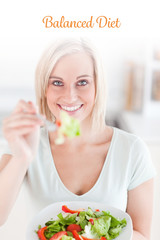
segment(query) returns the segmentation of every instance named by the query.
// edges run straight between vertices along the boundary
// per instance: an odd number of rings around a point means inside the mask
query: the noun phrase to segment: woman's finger
[[[13,129],[11,128],[20,128],[33,126],[40,125],[38,126],[44,125],[44,122],[40,119],[34,114],[35,115],[31,114],[30,115],[28,114],[21,113],[13,115],[12,116],[5,119],[4,118],[3,125],[3,132],[10,131]]]
[[[29,119],[35,121],[33,120],[37,121],[41,120],[42,122],[42,118],[41,118],[36,114],[23,113],[25,112],[22,113],[12,114],[8,117],[3,120],[3,124],[6,124],[13,121],[13,122],[19,120]]]
[[[31,101],[27,102],[23,100],[20,100],[17,104],[14,110],[13,109],[13,114],[16,113],[21,112],[36,113],[37,111],[36,105],[35,107],[34,105]]]
[[[7,134],[7,139],[12,140],[10,141],[14,140],[15,137],[25,135],[30,133],[34,131],[34,129],[35,131],[37,127],[35,126],[31,126],[27,127],[19,128],[14,128],[14,130],[11,130],[13,131]]]
[[[35,120],[31,119],[33,120],[29,119],[21,119],[18,121],[19,120],[15,121],[12,121],[8,122],[7,127],[10,128],[22,127],[26,126],[30,126],[41,125],[43,124],[42,120]]]

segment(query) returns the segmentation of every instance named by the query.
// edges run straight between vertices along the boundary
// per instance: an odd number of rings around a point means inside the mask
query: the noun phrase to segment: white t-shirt
[[[150,157],[148,149],[143,141],[138,137],[117,128],[113,128],[114,132],[107,156],[98,179],[94,186],[86,193],[80,196],[73,193],[67,189],[61,180],[55,166],[50,147],[48,134],[45,128],[42,128],[40,142],[37,156],[31,164],[26,175],[26,181],[32,200],[37,207],[37,211],[50,204],[61,201],[89,201],[105,203],[109,206],[115,207],[125,211],[127,206],[127,197],[128,191],[135,188],[144,182],[154,177],[156,173]]]

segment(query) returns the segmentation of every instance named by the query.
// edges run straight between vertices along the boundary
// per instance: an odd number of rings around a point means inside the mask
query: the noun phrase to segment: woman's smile
[[[69,113],[69,114],[73,114],[82,108],[84,104],[79,104],[71,106],[61,105],[62,104],[57,104],[59,108]]]

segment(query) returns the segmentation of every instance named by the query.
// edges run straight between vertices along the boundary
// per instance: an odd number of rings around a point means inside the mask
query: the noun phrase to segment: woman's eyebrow
[[[63,81],[64,80],[60,77],[54,76],[50,76],[49,79],[53,79],[51,78],[61,80]]]
[[[88,75],[81,75],[77,77],[77,79],[85,77],[89,77],[92,78],[94,76]]]

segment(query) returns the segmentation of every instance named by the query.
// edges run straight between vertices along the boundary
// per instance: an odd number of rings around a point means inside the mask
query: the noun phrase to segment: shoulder
[[[113,130],[113,138],[115,138],[117,142],[118,141],[120,145],[134,147],[146,147],[146,143],[138,136],[132,133],[130,133],[120,129],[114,127]]]
[[[148,147],[144,140],[142,139],[138,136],[134,134],[121,130],[117,128],[114,128],[114,133],[113,137],[116,144],[115,144],[117,152],[119,153],[119,155],[127,156],[127,162],[134,166],[134,168],[138,168],[141,166],[145,167],[146,166],[148,165],[151,169],[153,167],[152,164],[151,155]]]
[[[126,147],[131,148],[136,142],[140,144],[144,141],[137,136],[131,133],[125,131],[118,128],[109,126],[105,126],[103,133],[99,134],[100,135],[96,138],[98,139],[105,143],[105,142],[109,142],[117,148],[119,147],[122,148]]]
[[[117,154],[120,156],[127,157],[127,159],[140,159],[140,157],[150,158],[150,153],[147,145],[144,141],[143,139],[136,135],[125,131],[117,128],[113,128],[113,134],[111,142],[112,148],[112,152],[116,152],[116,156]]]
[[[138,135],[137,137],[136,135],[131,133],[115,127],[113,127],[114,133],[117,135],[115,136],[123,139],[126,139],[132,141],[134,141],[138,139]]]

